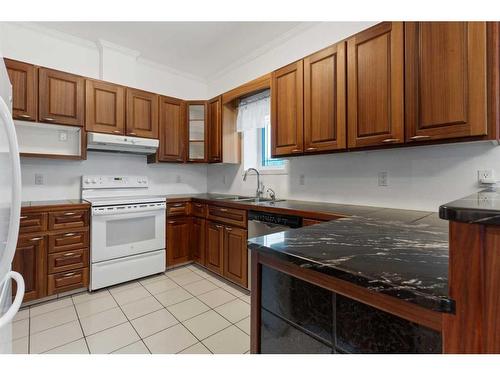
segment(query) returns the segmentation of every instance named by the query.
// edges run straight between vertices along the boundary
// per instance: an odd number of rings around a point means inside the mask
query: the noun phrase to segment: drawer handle
[[[232,231],[232,229],[233,228],[229,227],[224,228],[228,231]]]
[[[20,219],[23,220],[28,218],[28,216],[20,216]]]
[[[48,121],[55,121],[55,119],[50,117],[46,117],[44,118],[43,119],[43,120]]]
[[[72,216],[77,214],[74,212],[67,212],[63,214],[66,216]]]
[[[414,136],[409,139],[414,140],[420,140],[427,139],[431,138],[431,136],[425,135],[416,135],[418,136]]]
[[[43,239],[43,237],[36,237],[29,240],[32,241],[34,242],[39,241]]]
[[[71,253],[67,253],[62,256],[64,257],[70,257],[75,255],[75,253],[73,252],[69,252]]]
[[[74,272],[70,272],[72,273],[68,273],[61,276],[61,278],[65,278],[73,276],[77,273]]]
[[[220,229],[224,227],[221,225],[216,225],[215,224],[216,228]]]
[[[315,147],[309,147],[305,149],[307,150],[305,151],[313,151],[319,149]]]
[[[389,139],[385,139],[381,142],[384,143],[392,143],[397,142],[400,140],[397,138],[387,138]]]
[[[118,130],[114,130],[113,133],[118,134],[122,132]]]
[[[134,132],[131,132],[127,134],[135,136],[138,135]]]
[[[75,233],[67,233],[62,236],[64,237],[72,237],[78,235]]]
[[[18,116],[21,118],[23,118],[28,119],[32,117],[29,115],[23,114]]]
[[[201,208],[203,207],[202,204],[195,204],[196,207]]]
[[[218,209],[222,212],[227,212],[228,210],[224,208],[223,208]]]
[[[177,222],[173,221],[168,221],[168,224],[174,224]]]
[[[182,207],[185,205],[183,203],[179,203],[177,204],[173,204],[172,207]]]
[[[300,149],[294,149],[290,151],[293,153],[298,153],[303,151]]]

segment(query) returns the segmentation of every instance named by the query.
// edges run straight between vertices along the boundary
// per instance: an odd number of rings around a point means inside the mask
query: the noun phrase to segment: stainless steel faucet
[[[246,181],[248,173],[253,170],[256,173],[257,177],[257,181],[256,198],[261,198],[263,193],[263,188],[261,187],[260,178],[260,174],[258,170],[254,168],[248,168],[245,172],[243,177],[243,181]]]

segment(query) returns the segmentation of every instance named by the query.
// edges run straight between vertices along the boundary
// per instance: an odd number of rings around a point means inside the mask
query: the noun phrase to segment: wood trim
[[[482,353],[481,335],[483,328],[483,315],[480,309],[482,304],[483,294],[482,288],[484,275],[483,270],[484,265],[482,253],[484,246],[483,240],[484,234],[484,227],[480,225],[454,222],[450,222],[449,238],[450,242],[449,273],[448,277],[449,295],[456,303],[456,313],[443,315],[443,353]]]
[[[427,309],[415,304],[404,301],[378,292],[372,291],[349,282],[311,270],[302,268],[293,264],[281,261],[269,255],[260,253],[258,259],[259,263],[270,267],[294,277],[347,297],[410,321],[432,329],[441,332],[442,328],[442,318],[443,314],[438,312]],[[257,276],[252,269],[252,284]]]
[[[234,101],[234,100],[243,98],[271,88],[271,73],[269,73],[264,75],[235,88],[227,92],[222,94],[222,104],[227,104]]]
[[[222,119],[222,105],[221,96],[217,96],[217,97],[210,99],[207,103],[208,134],[206,134],[206,146],[208,149],[208,163],[218,163],[223,161],[223,148]],[[215,110],[215,114],[212,112]]]
[[[500,354],[500,261],[500,226],[488,226],[486,228],[484,258],[485,258],[484,265],[484,321],[484,353],[496,354]]]
[[[487,85],[488,115],[488,138],[500,142],[500,22],[487,22]]]
[[[84,201],[80,201],[79,203],[64,203],[52,205],[53,204],[45,204],[41,201],[39,205],[29,206],[25,206],[21,207],[21,215],[24,214],[36,212],[51,212],[56,211],[79,210],[87,210],[90,208],[90,204]]]
[[[260,353],[261,331],[260,329],[261,325],[261,294],[262,268],[260,260],[260,256],[258,252],[252,250],[251,255],[251,305],[250,334],[250,351],[252,354],[256,354]]]
[[[186,102],[186,114],[187,128],[186,151],[187,155],[186,158],[187,162],[192,163],[206,163],[208,159],[208,149],[207,145],[208,139],[207,134],[208,136],[208,108],[206,100],[190,100]],[[190,142],[189,140],[190,136],[189,129],[190,120],[189,111],[189,105],[204,105],[204,137],[205,135],[204,142],[204,159],[195,159],[190,158],[189,149]]]

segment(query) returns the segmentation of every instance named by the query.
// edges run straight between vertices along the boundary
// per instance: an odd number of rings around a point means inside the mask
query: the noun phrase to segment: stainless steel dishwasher
[[[291,229],[302,227],[302,217],[293,215],[287,215],[272,213],[257,211],[248,211],[248,239],[285,231]],[[248,289],[251,290],[251,254],[248,250]]]

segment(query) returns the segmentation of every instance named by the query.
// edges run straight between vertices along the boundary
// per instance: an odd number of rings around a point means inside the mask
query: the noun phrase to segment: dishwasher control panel
[[[266,223],[278,225],[293,228],[297,228],[302,227],[302,217],[290,215],[286,215],[257,211],[248,211],[248,221],[258,221]]]

